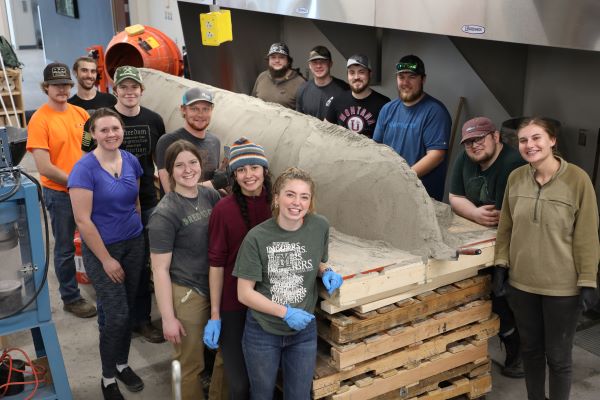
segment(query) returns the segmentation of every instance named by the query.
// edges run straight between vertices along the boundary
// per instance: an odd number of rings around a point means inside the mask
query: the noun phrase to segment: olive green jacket
[[[579,294],[579,287],[596,287],[598,264],[600,257],[600,249],[598,233],[599,218],[596,197],[590,178],[582,169],[558,157],[561,166],[549,182],[541,186],[534,180],[535,169],[529,164],[515,169],[509,177],[504,197],[497,234],[495,253],[495,264],[509,267],[509,282],[515,288],[535,294],[557,296],[570,296]]]

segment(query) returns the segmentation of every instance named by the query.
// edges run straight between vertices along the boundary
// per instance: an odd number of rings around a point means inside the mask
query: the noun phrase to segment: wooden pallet
[[[418,342],[398,350],[391,351],[376,358],[356,364],[340,371],[336,368],[335,363],[326,353],[320,352],[317,358],[317,365],[313,382],[313,398],[319,398],[334,394],[342,386],[342,382],[360,376],[376,376],[385,374],[407,365],[415,365],[424,360],[447,351],[456,351],[463,348],[466,344],[472,341],[479,343],[486,340],[497,333],[499,328],[499,319],[493,314],[491,319],[481,322],[476,322],[422,342]]]
[[[332,342],[331,355],[335,367],[340,370],[370,359],[383,355],[391,351],[405,347],[475,322],[488,320],[491,315],[491,301],[477,300],[454,309],[436,314],[426,319],[399,326],[366,338],[360,342],[338,345]]]
[[[413,384],[425,379],[463,365],[473,363],[477,364],[487,360],[487,340],[479,340],[459,347],[435,356],[416,365],[410,365],[406,368],[390,370],[375,377],[367,376],[358,376],[347,382],[334,394],[330,398],[334,400],[360,400],[371,399]]]
[[[481,364],[471,363],[460,366],[428,378],[423,379],[418,382],[395,390],[374,398],[374,400],[392,400],[420,398],[421,395],[432,395],[439,392],[450,395],[454,397],[458,395],[467,395],[471,398],[477,398],[491,390],[491,362],[485,359]],[[464,379],[470,380],[473,384],[465,391]],[[459,386],[463,389],[460,393],[456,394],[456,389],[447,389],[447,388]]]
[[[332,315],[324,312],[317,311],[319,336],[335,343],[342,344],[360,339],[414,320],[420,318],[424,318],[428,316],[486,296],[490,289],[490,277],[486,276],[479,276],[465,280],[420,295],[367,313],[362,313],[352,310]]]

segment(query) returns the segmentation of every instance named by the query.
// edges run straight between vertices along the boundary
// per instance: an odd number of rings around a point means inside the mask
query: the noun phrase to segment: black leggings
[[[102,367],[102,373],[105,378],[113,378],[116,373],[116,364],[127,364],[130,347],[131,335],[131,322],[130,311],[136,295],[144,260],[144,239],[141,233],[138,237],[108,245],[106,247],[110,255],[120,263],[125,273],[125,279],[123,283],[115,283],[108,277],[103,268],[102,264],[89,248],[83,242],[82,249],[82,254],[86,271],[91,280],[97,296],[103,307],[104,315],[104,321],[99,324],[100,337],[99,344]]]
[[[509,286],[508,297],[509,303],[514,313],[518,330],[520,335],[522,356],[524,366],[527,391],[529,400],[545,400],[545,371],[547,362],[549,369],[549,397],[553,400],[568,400],[571,386],[572,366],[572,348],[577,322],[581,313],[581,309],[579,305],[579,296],[549,296],[533,294]]]
[[[221,312],[221,317],[222,325],[220,339],[220,343],[223,360],[226,379],[229,391],[229,398],[232,400],[242,400],[249,399],[249,383],[244,356],[242,350],[242,338],[244,331],[246,316],[246,309],[239,311],[229,311]]]

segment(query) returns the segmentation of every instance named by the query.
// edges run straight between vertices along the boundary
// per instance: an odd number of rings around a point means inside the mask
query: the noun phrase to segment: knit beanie
[[[260,165],[265,168],[269,168],[268,162],[263,147],[257,144],[250,142],[246,137],[242,137],[233,143],[230,149],[230,154],[229,167],[231,171],[235,171],[238,168],[248,165]]]

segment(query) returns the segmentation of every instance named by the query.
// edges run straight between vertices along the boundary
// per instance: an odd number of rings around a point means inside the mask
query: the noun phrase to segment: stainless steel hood
[[[527,44],[597,51],[600,51],[600,0],[594,0],[217,0],[216,4],[223,7],[313,19],[454,36]],[[214,5],[212,0],[188,0],[188,2],[207,5]]]

